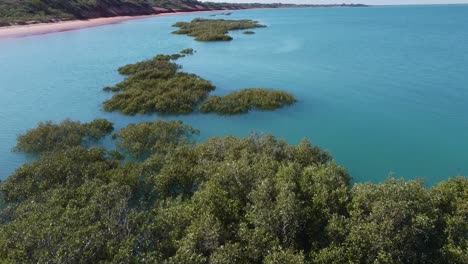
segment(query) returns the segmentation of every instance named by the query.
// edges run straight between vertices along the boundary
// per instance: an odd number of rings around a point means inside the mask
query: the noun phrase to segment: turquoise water
[[[160,119],[180,119],[202,131],[201,140],[217,135],[232,135],[246,136],[253,130],[265,133],[273,133],[291,143],[298,143],[304,136],[332,153],[338,163],[348,168],[355,181],[383,181],[389,173],[409,179],[424,178],[429,185],[451,176],[468,173],[468,6],[429,6],[425,7],[399,7],[314,9],[250,10],[234,12],[230,19],[246,18],[258,20],[269,27],[255,30],[255,35],[231,34],[235,38],[233,42],[208,43],[196,42],[190,37],[170,34],[174,22],[210,15],[202,14],[134,20],[118,24],[60,33],[14,39],[0,39],[0,178],[5,178],[27,159],[25,155],[11,152],[17,134],[35,126],[41,120],[61,121],[64,117],[86,121],[101,117],[107,118],[121,127],[129,123]],[[159,53],[174,53],[189,47],[197,49],[196,55],[179,61],[187,72],[192,72],[210,80],[218,87],[216,95],[246,87],[265,87],[283,89],[295,94],[299,101],[296,105],[274,112],[253,112],[247,115],[232,117],[195,114],[187,116],[162,117],[155,115],[128,117],[115,113],[106,113],[101,110],[101,103],[111,95],[100,90],[123,79],[116,71],[119,66],[151,57]]]

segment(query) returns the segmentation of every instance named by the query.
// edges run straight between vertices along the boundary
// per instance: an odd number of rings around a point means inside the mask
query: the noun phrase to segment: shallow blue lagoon
[[[118,128],[134,122],[161,119],[179,119],[201,130],[200,141],[212,136],[236,135],[245,137],[252,131],[275,134],[291,143],[297,143],[303,138],[310,138],[312,142],[331,152],[339,164],[348,168],[355,181],[381,182],[391,173],[398,177],[425,179],[429,185],[452,176],[468,173],[468,6],[429,6],[419,7],[327,8],[235,11],[230,18],[246,18],[258,20],[269,27],[255,30],[256,35],[233,34],[233,42],[206,43],[194,41],[191,37],[170,34],[172,24],[208,14],[202,14],[134,20],[119,24],[53,34],[14,39],[0,40],[0,178],[5,178],[27,159],[25,155],[11,152],[17,135],[35,126],[41,120],[59,121],[66,118],[88,121],[102,116],[116,123]],[[102,88],[123,80],[116,70],[119,66],[151,57],[159,53],[174,53],[189,47],[198,51],[195,55],[179,61],[186,71],[195,73],[212,81],[218,88],[214,93],[221,94],[247,87],[265,87],[283,89],[295,94],[299,101],[296,105],[274,112],[257,112],[235,117],[196,114],[185,116],[162,117],[157,115],[128,117],[115,113],[106,113],[101,110],[103,101],[110,97]]]

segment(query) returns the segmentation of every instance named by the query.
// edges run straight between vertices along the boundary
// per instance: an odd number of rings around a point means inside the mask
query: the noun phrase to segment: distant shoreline
[[[223,9],[218,10],[207,10],[199,11],[179,12],[161,13],[152,15],[130,16],[117,16],[113,17],[97,18],[86,20],[75,20],[63,21],[52,23],[43,23],[24,25],[17,25],[4,27],[0,27],[0,39],[9,38],[17,38],[37,35],[41,35],[68,31],[100,26],[114,24],[130,20],[139,19],[158,17],[200,13],[226,11],[232,11],[234,10]]]
[[[352,7],[361,7],[361,5],[327,5],[322,6],[317,5],[315,6],[265,7],[255,8],[248,8],[238,9],[234,8],[230,9],[227,8],[223,9],[199,10],[187,11],[165,12],[148,15],[126,16],[103,17],[84,20],[68,20],[56,22],[6,26],[0,27],[0,39],[13,38],[18,38],[37,35],[41,35],[68,31],[100,26],[114,24],[130,20],[139,19],[158,17],[201,13],[229,11],[249,10],[262,9],[275,9],[298,8],[329,8]],[[362,5],[364,8],[369,6]]]

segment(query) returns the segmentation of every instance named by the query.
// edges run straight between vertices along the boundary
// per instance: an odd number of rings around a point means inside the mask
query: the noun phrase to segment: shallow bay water
[[[210,17],[208,13],[134,20],[118,24],[52,34],[0,40],[0,179],[4,179],[29,158],[25,155],[11,152],[18,134],[36,126],[39,121],[48,120],[58,121],[68,118],[84,121],[104,117],[115,123],[117,128],[133,123],[161,119],[181,120],[201,130],[200,141],[210,137],[227,135],[246,136],[252,131],[271,133],[294,144],[305,138],[329,151],[339,164],[347,168],[356,182],[370,181],[381,182],[390,174],[408,179],[423,178],[429,186],[452,175],[468,175],[468,6],[412,6],[404,7],[278,9],[236,11],[229,17],[215,17],[234,19],[246,18],[260,21],[269,27],[254,30],[257,34],[245,35],[240,32],[233,32],[234,41],[209,43],[194,41],[191,37],[170,34],[174,29],[170,26],[177,21],[188,21],[196,17]],[[223,94],[243,88],[262,87],[282,89],[293,93],[299,100],[296,105],[273,112],[252,112],[246,115],[228,117],[224,116],[196,114],[181,116],[138,115],[132,116],[102,112],[102,102],[112,95],[102,91],[103,87],[117,83],[124,78],[116,72],[119,66],[149,58],[160,53],[175,53],[185,48],[195,48],[196,54],[178,61],[185,71],[197,74],[213,82],[218,87],[214,94]],[[103,145],[111,145],[108,139]]]

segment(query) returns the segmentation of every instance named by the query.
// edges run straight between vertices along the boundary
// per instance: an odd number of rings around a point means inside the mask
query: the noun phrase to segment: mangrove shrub
[[[170,114],[187,114],[193,112],[195,108],[215,87],[208,81],[194,74],[179,72],[180,66],[170,60],[178,59],[175,55],[158,55],[155,58],[137,63],[124,66],[118,69],[120,73],[129,77],[127,79],[113,87],[106,87],[105,90],[109,91],[118,92],[112,98],[104,102],[104,109],[107,111],[119,111],[124,114],[132,115],[137,114],[157,113]]]
[[[234,92],[222,97],[218,96],[212,96],[202,103],[200,108],[201,112],[208,113],[213,112],[215,113],[229,115],[246,113],[253,109],[264,110],[274,110],[292,104],[296,101],[292,94],[282,91],[272,90],[257,88],[250,89],[246,89],[236,92]]]
[[[0,261],[6,263],[253,263],[370,263],[467,263],[467,224],[468,179],[464,177],[453,178],[427,189],[421,182],[390,179],[380,184],[365,183],[352,186],[350,177],[345,169],[337,165],[329,154],[305,140],[297,145],[291,145],[272,136],[264,136],[213,138],[199,144],[178,144],[179,140],[168,135],[168,151],[157,151],[143,161],[122,163],[103,149],[76,147],[53,151],[20,168],[0,185]],[[169,127],[181,132],[182,123],[170,122],[154,129],[155,122],[142,125],[144,131],[173,131]],[[142,137],[155,134],[148,132],[128,136],[130,142],[146,144],[145,148],[151,149],[160,138],[148,143]],[[136,125],[125,129],[123,135],[142,128]]]
[[[228,32],[234,30],[243,30],[247,29],[265,27],[264,25],[260,24],[256,21],[250,20],[236,20],[214,19],[207,19],[197,18],[189,22],[178,22],[172,26],[181,28],[180,29],[172,33],[177,34],[184,34],[190,36],[195,37],[195,40],[202,41],[228,41],[233,40],[231,36],[227,35]]]
[[[50,121],[40,122],[36,128],[29,130],[24,134],[18,136],[15,150],[23,152],[36,154],[44,152],[76,146],[85,145],[98,141],[113,131],[113,124],[104,119],[97,119],[89,123],[83,123],[67,119],[57,124]]]
[[[119,131],[116,135],[118,147],[136,158],[140,158],[152,154],[166,152],[182,144],[188,144],[192,142],[192,136],[200,132],[188,125],[184,125],[181,121],[157,121],[155,122],[144,122],[136,124],[131,124]]]

